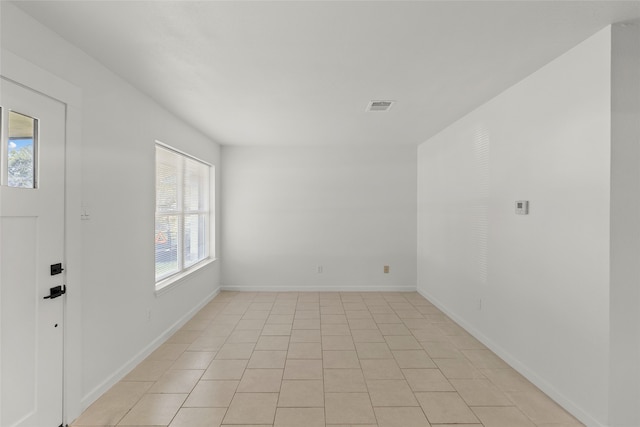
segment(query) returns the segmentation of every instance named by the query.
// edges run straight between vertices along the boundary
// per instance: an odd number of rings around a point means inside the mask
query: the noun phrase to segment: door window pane
[[[10,111],[8,115],[8,139],[7,156],[8,186],[22,188],[36,188],[36,160],[37,138],[37,129],[38,123],[37,119],[18,113]]]

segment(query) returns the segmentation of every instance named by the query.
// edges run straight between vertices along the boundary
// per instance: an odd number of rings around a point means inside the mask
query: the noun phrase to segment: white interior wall
[[[612,93],[611,216],[610,344],[611,348],[610,365],[610,425],[618,427],[640,426],[640,335],[640,246],[640,21],[633,24],[621,24],[612,26]]]
[[[589,425],[606,425],[608,413],[609,271],[610,98],[611,30],[606,28],[419,146],[418,185],[418,289],[555,399]],[[515,200],[530,200],[530,213],[527,217],[514,214]]]
[[[82,333],[83,349],[70,349],[82,355],[82,403],[75,412],[89,404],[130,369],[174,328],[219,289],[220,266],[214,262],[183,281],[180,286],[157,297],[154,292],[154,249],[155,139],[165,142],[219,167],[220,147],[165,110],[98,63],[7,2],[2,2],[2,47],[64,79],[82,90],[82,200],[91,219],[83,222],[82,289],[68,289],[82,293]],[[69,413],[69,422],[80,413]],[[77,216],[81,214],[81,206],[77,206]],[[151,319],[146,318],[150,309]]]
[[[224,262],[223,283],[225,288],[233,289],[362,290],[414,290],[416,281],[415,247],[416,237],[416,147],[268,147],[225,147],[222,151],[223,170],[222,177],[223,196],[222,205]],[[383,265],[390,265],[390,274],[383,274]],[[322,273],[318,273],[317,266],[322,266]]]

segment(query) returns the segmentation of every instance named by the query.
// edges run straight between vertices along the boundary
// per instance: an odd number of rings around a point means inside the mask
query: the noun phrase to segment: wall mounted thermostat
[[[529,201],[524,200],[520,200],[515,202],[515,213],[521,215],[528,215],[529,213]]]

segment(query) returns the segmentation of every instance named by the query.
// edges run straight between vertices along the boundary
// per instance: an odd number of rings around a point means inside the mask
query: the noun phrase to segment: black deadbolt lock
[[[64,270],[61,263],[57,263],[50,266],[51,277],[52,276],[57,275],[62,273]]]

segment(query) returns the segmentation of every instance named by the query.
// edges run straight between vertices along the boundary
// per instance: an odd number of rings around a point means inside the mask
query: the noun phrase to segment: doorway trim
[[[0,76],[65,104],[65,215],[64,219],[65,235],[64,251],[67,292],[64,310],[64,331],[63,354],[64,361],[63,372],[63,424],[66,425],[79,416],[82,411],[81,403],[82,391],[82,330],[81,326],[82,304],[82,250],[81,215],[82,103],[83,94],[80,88],[11,52],[4,48],[0,50]]]

